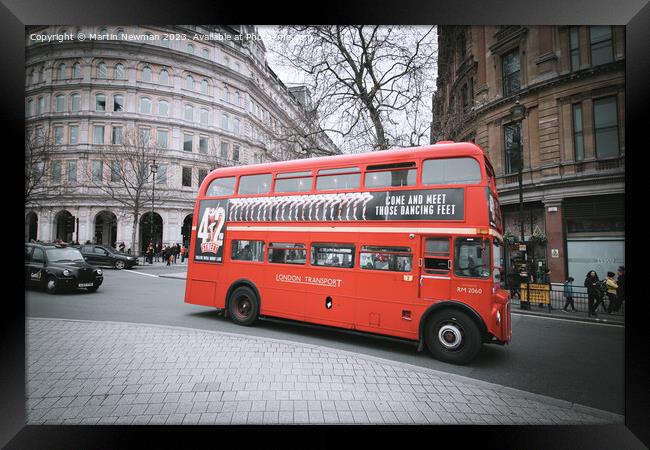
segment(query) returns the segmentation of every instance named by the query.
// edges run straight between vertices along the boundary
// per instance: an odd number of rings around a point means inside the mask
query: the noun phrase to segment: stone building
[[[548,266],[552,282],[560,282],[570,275],[580,284],[588,270],[595,269],[600,277],[624,264],[625,120],[625,29],[621,26],[441,26],[438,31],[439,53],[437,90],[433,99],[432,141],[449,139],[475,142],[486,151],[495,169],[508,247],[505,264],[511,274],[524,264],[535,273]],[[520,252],[519,173],[522,177],[524,239],[527,251]]]
[[[174,243],[188,241],[194,203],[200,184],[210,170],[225,165],[257,163],[336,153],[338,149],[325,133],[309,133],[310,139],[301,141],[300,137],[305,128],[314,125],[303,123],[305,112],[298,100],[266,64],[265,48],[254,26],[178,26],[48,26],[28,28],[26,32],[26,130],[51,144],[40,169],[44,173],[43,184],[57,188],[56,195],[26,202],[25,239],[90,241],[112,245],[118,241],[137,252],[147,242]],[[111,160],[111,154],[122,148],[129,133],[155,151],[143,170],[152,172],[143,192],[144,198],[136,228],[136,243],[131,242],[133,227],[132,214],[118,195],[112,196],[99,187],[115,183],[113,172],[119,163]],[[290,134],[298,137],[290,140],[277,138]]]

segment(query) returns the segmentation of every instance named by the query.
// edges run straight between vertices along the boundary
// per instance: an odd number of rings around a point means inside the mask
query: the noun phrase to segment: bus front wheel
[[[481,332],[475,322],[464,312],[453,309],[446,309],[435,313],[429,319],[425,327],[425,342],[430,352],[435,358],[448,363],[463,365],[469,363],[476,357],[482,346]]]
[[[228,304],[228,312],[231,319],[235,324],[246,326],[250,326],[257,320],[259,313],[259,301],[254,291],[250,288],[246,286],[242,286],[235,289],[230,296]]]

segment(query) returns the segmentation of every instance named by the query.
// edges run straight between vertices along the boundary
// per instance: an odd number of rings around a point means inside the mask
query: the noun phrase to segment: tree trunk
[[[389,144],[385,136],[385,132],[379,113],[374,106],[370,105],[369,104],[368,109],[375,129],[376,135],[376,144],[379,150],[384,150],[389,148]]]
[[[132,238],[131,240],[132,244],[132,246],[131,247],[135,256],[139,256],[138,249],[138,244],[136,240],[137,229],[138,219],[139,212],[136,210],[133,214]]]

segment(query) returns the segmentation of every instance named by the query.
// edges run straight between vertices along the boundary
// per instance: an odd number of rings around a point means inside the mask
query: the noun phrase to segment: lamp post
[[[523,200],[523,146],[521,142],[521,124],[513,137],[513,145],[508,151],[512,162],[514,154],[516,155],[518,163],[518,182],[519,204],[520,243],[525,243],[524,221]],[[510,109],[511,115],[514,120],[520,120],[524,118],[526,113],[526,107],[519,102],[519,98],[517,98],[515,103]],[[528,300],[526,307],[522,300],[521,305],[522,309],[529,309],[530,304]],[[527,270],[528,275],[526,282],[528,284],[530,277]],[[525,261],[527,261],[527,250],[526,248]],[[526,293],[530,292],[528,287]]]
[[[150,167],[151,172],[152,176],[152,206],[150,220],[150,235],[151,243],[153,243],[153,223],[154,219],[155,197],[155,181],[157,170],[157,165],[154,159]],[[150,263],[153,264],[153,257]]]

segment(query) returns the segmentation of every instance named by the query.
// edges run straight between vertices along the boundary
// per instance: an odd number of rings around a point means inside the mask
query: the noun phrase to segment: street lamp
[[[152,205],[150,221],[150,239],[153,244],[153,224],[154,218],[155,196],[155,180],[158,167],[154,159],[150,167],[151,173],[153,178],[152,183]],[[153,263],[153,259],[152,257],[151,263]]]

